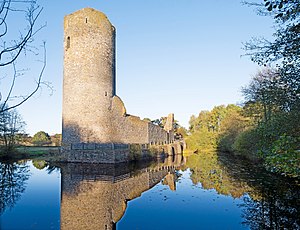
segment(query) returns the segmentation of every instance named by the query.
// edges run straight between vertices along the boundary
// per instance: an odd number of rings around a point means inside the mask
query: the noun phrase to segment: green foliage
[[[51,139],[48,133],[47,133],[43,131],[40,131],[38,132],[33,136],[32,141],[33,144],[38,146],[47,145],[51,143]]]
[[[217,134],[207,130],[209,129],[202,128],[192,133],[192,135],[191,135],[186,138],[186,142],[189,149],[194,150],[194,151],[198,149],[215,149],[217,146],[216,140],[217,138]]]
[[[48,166],[47,162],[43,160],[33,160],[32,163],[34,167],[40,170],[41,170]]]
[[[292,176],[297,177],[295,176],[300,176],[300,153],[299,148],[300,150],[299,138],[291,137],[292,136],[283,135],[278,138],[272,145],[271,151],[270,152],[265,158],[265,164],[267,168],[271,171],[284,174],[285,175]]]
[[[185,138],[187,136],[187,132],[189,131],[185,130],[187,129],[181,126],[179,126],[176,131],[175,133],[175,137],[176,139]]]
[[[162,128],[164,128],[165,125],[167,120],[167,117],[162,117],[158,119],[156,119],[151,121],[152,123],[161,127]]]
[[[242,109],[238,106],[230,104],[232,105],[225,106],[223,105],[214,107],[211,111],[201,111],[198,117],[192,116],[190,120],[190,129],[191,135],[186,138],[188,148],[193,150],[200,149],[215,149],[218,147],[225,151],[230,151],[233,149],[231,147],[234,141],[234,137],[242,130],[247,122],[240,113]],[[242,120],[246,122],[237,122]]]
[[[211,112],[208,111],[200,112],[198,117],[194,116],[190,119],[191,135],[186,137],[187,147],[191,150],[196,150],[201,151],[209,149],[217,149],[245,157],[252,160],[260,159],[264,161],[266,168],[271,171],[286,175],[295,177],[299,176],[300,124],[300,113],[296,110],[286,112],[273,109],[271,115],[266,119],[262,116],[257,116],[257,114],[264,114],[264,107],[256,104],[253,102],[242,108],[237,106],[231,105],[226,107],[222,106],[215,107]],[[252,107],[256,109],[253,113],[248,109]]]
[[[258,149],[258,145],[259,137],[257,134],[256,130],[251,128],[241,133],[236,137],[236,138],[232,147],[237,155],[241,155],[250,159],[254,159],[259,157],[257,155]]]
[[[242,153],[246,153],[247,149],[250,150],[249,155],[257,153],[265,162],[267,169],[279,173],[290,176],[299,176],[299,161],[297,161],[298,156],[297,152],[300,148],[299,143],[300,133],[300,99],[299,95],[300,85],[300,80],[299,75],[296,80],[292,75],[288,75],[281,70],[264,69],[257,74],[252,80],[249,85],[243,89],[243,91],[246,101],[244,109],[244,113],[253,118],[254,122],[254,129],[247,133],[240,135],[237,139],[235,145],[235,149]],[[298,144],[292,145],[287,144],[290,139],[295,140]],[[289,151],[286,151],[287,146],[289,146]]]
[[[56,146],[61,146],[62,134],[56,134],[50,137],[51,138],[51,142]]]
[[[151,122],[151,119],[149,118],[144,118],[143,121]]]
[[[260,65],[269,67],[263,69],[256,74],[248,85],[242,89],[245,99],[244,107],[242,108],[232,105],[226,106],[216,106],[210,111],[201,111],[198,116],[192,116],[190,120],[190,130],[191,135],[187,137],[187,142],[188,148],[201,150],[201,149],[218,147],[221,151],[235,152],[235,154],[242,155],[251,159],[259,157],[264,161],[267,169],[285,175],[299,177],[300,125],[300,52],[299,46],[300,36],[300,6],[299,1],[289,0],[264,0],[264,4],[250,3],[247,4],[259,6],[260,14],[273,17],[276,31],[272,42],[265,39],[255,39],[245,44],[245,50],[252,60]],[[274,63],[275,67],[271,68]]]
[[[291,65],[295,68],[299,68],[299,64],[300,52],[299,47],[300,29],[300,12],[299,1],[291,0],[273,0],[271,1],[263,1],[266,3],[259,5],[259,14],[265,16],[271,16],[274,20],[274,27],[276,31],[273,35],[274,39],[275,40],[271,41],[264,39],[254,39],[250,42],[246,43],[245,48],[249,55],[251,55],[252,60],[260,64],[264,64],[272,62],[281,63],[282,70],[287,70],[286,67]]]
[[[299,47],[300,33],[300,10],[299,1],[291,0],[273,0],[271,1],[265,1],[265,4],[259,5],[259,11],[262,15],[271,16],[274,20],[274,27],[276,31],[273,35],[273,40],[259,39],[256,38],[245,44],[245,49],[248,55],[250,55],[252,60],[260,65],[269,66],[275,65],[278,76],[276,80],[276,91],[281,93],[277,95],[280,102],[281,100],[280,106],[287,111],[295,108],[299,109],[300,103],[300,98],[299,94],[300,90],[300,51]]]
[[[237,107],[233,107],[228,111],[226,116],[223,120],[221,124],[221,131],[218,137],[218,149],[222,151],[231,152],[232,152],[236,149],[234,149],[234,144],[236,139],[238,135],[247,129],[250,124],[249,122],[250,122],[248,118],[244,117],[241,112],[243,108]]]
[[[190,168],[192,173],[191,178],[193,183],[196,184],[200,182],[204,189],[215,189],[220,194],[226,195],[230,195],[236,198],[241,197],[247,190],[247,188],[249,192],[249,187],[243,183],[233,180],[228,173],[227,170],[222,167],[219,161],[219,157],[217,153],[213,151],[209,152],[199,152],[198,155],[192,155],[187,158],[186,167]]]

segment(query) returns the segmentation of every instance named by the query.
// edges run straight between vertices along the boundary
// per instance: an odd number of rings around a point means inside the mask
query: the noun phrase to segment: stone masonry
[[[134,171],[124,164],[82,164],[69,163],[60,165],[62,178],[61,183],[62,190],[61,197],[61,219],[60,221],[62,230],[84,229],[102,229],[100,230],[116,229],[116,224],[123,216],[127,207],[128,202],[140,196],[145,191],[151,188],[164,179],[164,184],[169,186],[172,191],[176,189],[175,179],[176,179],[175,171],[183,165],[184,161],[181,155],[177,155],[174,159],[170,158],[160,164],[150,165],[146,165]]]
[[[147,121],[142,120],[138,117],[127,114],[124,104],[116,94],[115,48],[115,44],[116,30],[104,14],[91,8],[85,8],[64,17],[64,76],[63,83],[62,144],[62,158],[66,161],[83,162],[91,160],[93,162],[114,163],[128,160],[128,153],[125,152],[129,144],[141,144],[160,145],[174,143],[174,137],[173,126],[174,118],[173,114],[169,115],[166,128],[164,129]],[[119,149],[114,147],[119,145]]]

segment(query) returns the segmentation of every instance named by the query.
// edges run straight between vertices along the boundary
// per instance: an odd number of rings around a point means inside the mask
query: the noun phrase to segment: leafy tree
[[[246,54],[251,56],[251,59],[255,62],[261,65],[276,65],[276,70],[279,76],[278,81],[282,86],[286,87],[285,91],[288,104],[287,104],[285,109],[290,110],[295,109],[300,109],[300,33],[300,4],[298,0],[264,0],[264,4],[251,4],[258,6],[260,15],[271,16],[274,20],[276,31],[273,35],[275,40],[271,41],[264,39],[259,39],[255,38],[245,44]]]
[[[35,80],[35,84],[30,87],[22,88],[25,90],[23,91],[16,92],[17,83],[26,77],[32,75],[28,69],[24,67],[24,63],[28,64],[28,60],[31,58],[37,59],[40,55],[39,50],[35,44],[35,40],[37,33],[46,25],[37,26],[37,21],[43,9],[33,0],[24,0],[20,1],[6,0],[2,0],[0,3],[0,69],[1,67],[0,82],[1,87],[0,90],[0,113],[10,110],[24,103],[36,93],[42,84],[50,85],[42,81],[42,77],[46,64],[45,42],[43,45],[43,51],[41,63],[41,69]],[[19,18],[24,19],[19,22],[19,27],[14,26],[15,20]],[[7,105],[8,101],[10,101],[10,106]]]
[[[175,136],[176,134],[177,139],[183,138],[187,136],[187,132],[189,131],[185,130],[187,129],[181,126],[179,126],[176,130]]]
[[[56,134],[50,137],[51,138],[51,142],[55,144],[55,146],[61,146],[61,142],[62,136],[61,134]]]
[[[208,131],[208,130],[204,128],[200,128],[202,129],[199,129],[194,132],[186,138],[186,141],[188,149],[195,151],[198,150],[208,150],[215,149],[217,146],[217,133]]]
[[[252,80],[248,86],[243,88],[242,91],[246,100],[246,104],[255,104],[261,106],[256,106],[256,109],[261,109],[260,114],[262,113],[265,121],[267,121],[271,118],[273,111],[279,109],[284,110],[287,105],[286,94],[286,88],[278,79],[280,77],[274,69],[267,68],[260,71],[254,76]]]
[[[300,175],[300,167],[299,169],[300,161],[300,156],[299,151],[296,150],[300,148],[300,142],[299,138],[291,137],[293,136],[281,135],[277,140],[272,143],[271,152],[266,157],[265,161],[266,165],[270,171],[277,172],[290,176],[295,176]]]
[[[211,116],[210,125],[213,131],[221,131],[221,123],[226,116],[227,114],[227,108],[223,105],[219,106],[215,106],[211,112]]]
[[[252,115],[256,114],[258,117],[262,114],[264,119],[257,122],[256,126],[251,132],[246,135],[241,135],[237,140],[237,147],[241,143],[246,143],[249,134],[257,141],[256,146],[257,151],[264,160],[266,166],[269,170],[291,176],[299,176],[299,149],[300,127],[299,123],[300,113],[300,2],[297,0],[264,0],[262,4],[252,3],[246,3],[257,6],[259,14],[265,16],[271,16],[274,20],[274,27],[276,31],[273,35],[273,40],[260,39],[255,38],[245,44],[246,54],[251,56],[252,60],[260,65],[269,66],[274,67],[262,71],[254,78],[248,87],[243,90],[248,108],[247,112],[249,115],[249,108],[254,108],[255,110]]]
[[[229,141],[231,135],[235,136],[235,133],[229,133],[234,130],[236,131],[234,127],[240,125],[241,130],[245,124],[236,124],[237,119],[243,120],[241,113],[240,115],[241,108],[235,105],[228,105],[226,106],[222,105],[220,106],[216,106],[210,111],[201,111],[198,116],[199,117],[192,116],[190,120],[190,131],[191,135],[186,138],[189,149],[190,147],[192,150],[199,149],[209,149],[216,148],[221,138],[223,147],[226,145],[232,145],[233,140]],[[225,140],[225,137],[229,139]]]
[[[257,160],[259,157],[257,153],[258,152],[260,137],[257,133],[257,130],[254,128],[249,128],[244,131],[238,134],[235,139],[233,144],[231,147],[235,152],[236,155],[239,155],[243,156],[248,159],[252,160]]]
[[[167,117],[162,117],[158,119],[156,119],[151,121],[152,123],[159,126],[163,128],[164,127],[167,120]]]
[[[240,134],[250,127],[250,123],[249,118],[243,116],[241,112],[242,112],[242,108],[237,106],[235,106],[230,108],[230,111],[227,111],[227,115],[224,118],[220,126],[221,131],[218,137],[218,149],[222,151],[231,152],[236,152],[235,146],[234,145],[237,138]]]
[[[42,145],[46,145],[51,143],[51,139],[48,133],[47,133],[43,131],[40,131],[38,132],[33,136],[32,141],[33,144],[41,146]]]
[[[209,121],[208,121],[210,116],[210,112],[208,111],[201,111],[198,116],[199,117],[194,117],[196,116],[192,115],[189,122],[190,126],[190,132],[194,132],[200,129],[205,129],[209,130]]]
[[[274,41],[269,41],[265,39],[255,39],[245,44],[245,48],[249,55],[251,55],[252,60],[260,64],[264,64],[276,61],[277,63],[282,62],[282,67],[286,67],[292,65],[296,68],[299,68],[299,64],[300,52],[299,48],[300,32],[300,4],[298,0],[265,0],[260,4],[245,2],[248,4],[258,6],[258,11],[260,15],[273,17],[276,31],[274,34]]]
[[[7,152],[11,152],[15,146],[17,140],[18,134],[20,134],[24,131],[25,123],[19,113],[15,110],[8,110],[1,113],[0,114],[0,135],[1,141],[4,146],[4,151]]]

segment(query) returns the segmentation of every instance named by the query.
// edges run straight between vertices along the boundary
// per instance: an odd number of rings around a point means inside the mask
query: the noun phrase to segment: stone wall
[[[148,125],[148,132],[149,142],[147,143],[158,145],[167,144],[168,142],[168,134],[165,130],[160,127],[149,122]]]
[[[115,165],[108,166],[104,165],[104,170],[101,170],[101,165],[97,166],[85,164],[67,164],[61,166],[62,179],[61,214],[61,230],[76,229],[114,229],[116,223],[122,218],[127,206],[127,202],[141,195],[142,193],[161,181],[168,173],[174,173],[175,167],[166,166],[160,165],[160,168],[150,166],[134,171],[124,171],[125,165],[121,165],[122,172],[120,174]],[[170,181],[170,185],[172,189],[174,181]]]
[[[173,131],[171,130],[174,119],[173,114],[169,115],[167,125],[169,130],[164,130],[158,126],[146,121],[142,120],[138,117],[127,114],[124,103],[116,94],[115,57],[115,29],[104,14],[91,8],[85,8],[72,14],[66,16],[64,20],[64,80],[63,84],[62,145],[62,153],[63,157],[66,161],[81,162],[91,161],[92,162],[104,162],[111,163],[128,160],[128,154],[122,150],[109,150],[101,148],[101,144],[151,144],[160,145],[172,142],[174,138]]]
[[[69,145],[75,138],[81,142],[110,142],[110,133],[111,129],[110,118],[110,111],[112,98],[115,94],[115,29],[104,14],[91,8],[85,8],[72,14],[66,16],[64,20],[64,71],[63,94],[63,130],[62,137],[64,145]]]
[[[148,143],[148,122],[142,120],[138,117],[127,114],[125,106],[121,99],[117,96],[114,96],[112,105],[111,114],[112,133],[111,137],[112,137],[111,141],[118,143],[126,143],[143,144]]]

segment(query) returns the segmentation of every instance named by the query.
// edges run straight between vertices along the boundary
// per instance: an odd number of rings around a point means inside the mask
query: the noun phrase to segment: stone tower
[[[173,145],[174,139],[173,125],[174,119],[173,113],[168,116],[166,128],[164,129],[148,121],[142,120],[138,116],[129,115],[121,98],[116,95],[115,50],[115,29],[104,14],[91,8],[85,8],[64,17],[64,78],[63,82],[62,137],[62,143],[61,160],[71,162],[117,163],[131,160],[130,149],[131,144],[136,144],[145,149],[152,145],[165,145],[169,144]],[[171,151],[176,148],[170,146]]]
[[[62,139],[63,145],[66,149],[73,143],[79,143],[83,142],[88,143],[105,143],[110,141],[111,125],[111,120],[110,112],[112,104],[112,99],[116,93],[115,60],[115,29],[104,14],[91,8],[85,8],[64,17],[64,70],[63,93],[63,126]]]

